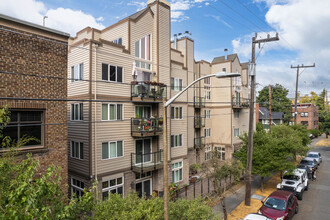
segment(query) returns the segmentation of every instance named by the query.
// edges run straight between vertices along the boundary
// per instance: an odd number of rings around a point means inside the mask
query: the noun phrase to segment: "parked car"
[[[287,191],[281,190],[277,190],[267,197],[267,199],[263,202],[262,200],[263,206],[259,209],[258,214],[261,214],[266,216],[269,218],[279,220],[288,220],[293,218],[294,214],[298,213],[299,209],[299,207],[297,199],[294,195],[293,193]]]
[[[243,220],[273,220],[265,216],[260,214],[255,213],[253,214],[249,214],[246,216],[245,217]]]
[[[295,169],[292,173],[286,172],[284,174],[282,178],[282,182],[277,185],[277,189],[282,190],[288,191],[293,193],[299,200],[302,200],[304,191],[307,190],[308,190],[308,181],[307,172],[304,170],[299,169]]]
[[[306,165],[300,164],[297,166],[297,169],[305,170],[307,173],[308,180],[309,179],[313,178],[312,177],[312,172],[311,168]]]
[[[306,165],[312,170],[316,170],[317,168],[317,161],[313,158],[305,158],[301,160],[299,164],[300,165]]]
[[[313,134],[309,133],[308,135],[310,139],[313,139],[314,138]]]
[[[319,166],[321,164],[322,160],[321,154],[318,152],[310,152],[308,153],[306,158],[312,158],[316,160]]]

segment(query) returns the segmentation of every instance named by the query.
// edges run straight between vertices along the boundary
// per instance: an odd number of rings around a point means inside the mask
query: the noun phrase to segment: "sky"
[[[258,83],[257,90],[269,85],[278,83],[289,89],[289,97],[294,97],[296,73],[296,69],[292,69],[290,65],[311,65],[315,62],[316,68],[301,69],[299,79],[299,87],[298,92],[302,95],[313,91],[320,93],[323,88],[330,89],[330,10],[330,0],[198,0],[168,0],[171,4],[171,35],[191,31],[195,44],[195,59],[211,61],[214,57],[226,55],[223,49],[228,49],[228,54],[237,53],[241,62],[247,62],[251,57],[251,40],[255,33],[262,38],[269,34],[273,37],[278,31],[280,41],[263,44],[256,51],[257,74],[256,78]],[[42,25],[43,16],[47,14],[46,26],[66,32],[73,36],[80,30],[88,26],[100,29],[107,27],[145,7],[148,0],[18,0],[0,0],[0,13]]]

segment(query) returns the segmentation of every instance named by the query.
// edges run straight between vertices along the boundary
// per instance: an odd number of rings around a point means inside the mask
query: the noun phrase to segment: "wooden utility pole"
[[[299,73],[299,69],[302,68],[306,68],[315,67],[315,63],[312,65],[306,66],[305,67],[303,63],[300,67],[300,65],[294,66],[291,65],[291,68],[295,68],[297,69],[296,84],[295,99],[295,105],[294,120],[294,124],[296,124],[297,120],[297,102],[298,96],[297,98],[298,94],[298,87]]]
[[[249,68],[250,72],[251,80],[250,104],[249,121],[248,142],[247,161],[247,165],[245,181],[246,182],[245,197],[245,204],[246,206],[250,206],[251,202],[251,178],[252,168],[253,148],[253,143],[254,121],[254,108],[255,88],[255,45],[258,44],[260,48],[260,43],[265,43],[279,40],[278,33],[276,33],[276,36],[271,38],[269,34],[268,34],[267,38],[261,39],[257,39],[257,32],[254,37],[252,39],[252,57],[250,65],[251,65],[251,68]]]
[[[166,100],[167,99],[163,98],[163,155],[164,159],[163,164],[163,173],[164,195],[163,194],[164,202],[164,220],[168,220],[169,218],[169,198],[168,179],[168,154],[167,135],[167,113]]]
[[[271,125],[272,123],[271,124],[272,117],[271,116],[272,112],[271,105],[271,86],[269,83],[269,132],[271,132]]]
[[[325,96],[326,94],[325,98],[326,102],[325,110],[326,108],[326,112],[328,115],[328,104],[329,106],[328,101],[328,91],[326,90]]]

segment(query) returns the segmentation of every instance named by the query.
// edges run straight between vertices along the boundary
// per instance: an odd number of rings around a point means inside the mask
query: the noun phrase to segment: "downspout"
[[[96,124],[97,116],[96,118],[97,113],[96,102],[94,102],[94,159],[95,175],[95,179],[96,183],[98,181],[97,176],[97,165],[96,148]],[[96,100],[96,94],[97,90],[96,85],[96,81],[97,77],[96,76],[97,72],[96,70],[97,64],[96,60],[97,56],[97,49],[98,45],[96,44],[94,44],[95,49],[94,54],[94,71],[95,75],[94,86],[94,100]],[[96,189],[96,198],[98,198],[98,189]]]

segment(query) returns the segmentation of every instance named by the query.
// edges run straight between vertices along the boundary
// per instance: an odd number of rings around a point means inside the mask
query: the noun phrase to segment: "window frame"
[[[81,160],[85,159],[84,158],[84,146],[83,142],[75,141],[70,141],[70,157],[73,158]],[[75,148],[75,144],[77,143],[79,147],[78,146],[79,151],[78,156],[77,158],[75,155],[73,155],[76,150],[72,150]],[[81,152],[82,150],[82,154]]]
[[[183,134],[178,134],[176,135],[171,135],[171,148],[175,148],[182,147],[183,145]],[[180,144],[182,145],[176,145],[177,139],[178,138],[179,138],[178,142],[180,143],[178,144],[182,143]]]
[[[70,69],[71,73],[71,82],[74,82],[83,80],[84,76],[83,78],[84,72],[84,64],[83,62],[72,66],[71,67]],[[78,78],[76,78],[75,74],[75,70],[77,67],[78,74]]]
[[[124,186],[125,184],[124,175],[122,176],[120,176],[113,178],[108,179],[110,180],[102,181],[101,184],[102,200],[104,201],[103,193],[106,192],[108,192],[108,196],[107,196],[109,199],[109,194],[112,190],[116,189],[116,192],[118,195],[117,191],[118,193],[118,188],[122,188],[122,194],[118,194],[121,195],[124,197]],[[114,186],[110,186],[110,181],[111,181],[114,180],[116,181],[116,184]],[[104,182],[108,182],[108,187],[104,188],[103,189],[103,184]],[[122,182],[121,184],[117,184],[117,180],[120,178],[122,178]]]
[[[125,156],[124,149],[124,140],[119,140],[115,141],[111,141],[103,142],[101,144],[101,160],[108,160],[120,158]],[[116,157],[111,157],[111,143],[116,143]],[[108,151],[108,156],[107,158],[103,158],[103,144],[104,144],[107,143]],[[118,142],[122,142],[122,156],[118,156]]]
[[[102,62],[101,65],[101,80],[105,82],[118,83],[125,83],[124,80],[124,67],[116,65],[105,63]],[[110,72],[110,68],[111,66],[115,67],[115,73],[116,79],[115,81],[111,80],[110,79],[111,74]],[[103,79],[103,65],[107,65],[108,67],[108,75],[107,73],[108,79]],[[118,80],[118,67],[122,69],[121,78],[123,80],[119,81]]]
[[[206,137],[210,137],[211,135],[211,128],[204,128],[204,135],[205,139]]]
[[[101,121],[124,121],[124,104],[118,103],[101,103]],[[110,110],[110,105],[115,105],[115,119],[113,120],[110,119],[110,115],[112,114],[110,114],[111,108]],[[107,109],[108,113],[107,115],[107,119],[103,119],[103,105],[107,105]],[[121,117],[122,115],[121,119],[118,119],[118,105],[121,105]]]
[[[122,40],[123,42],[122,37],[119,37],[111,41],[114,43],[119,45],[123,45],[122,44]],[[119,39],[121,42],[121,43],[119,43]]]
[[[234,137],[239,137],[239,128],[234,128]],[[238,131],[238,135],[236,135],[236,131]]]
[[[170,81],[171,85],[171,90],[176,91],[182,91],[183,83],[183,79],[174,77],[171,77]]]
[[[239,118],[239,110],[234,110],[234,118],[237,119]]]
[[[206,119],[210,119],[211,117],[211,110],[209,109],[204,109],[204,115]]]
[[[83,121],[83,103],[71,103],[70,114],[70,120],[73,121]],[[74,119],[76,118],[75,115],[75,108],[76,104],[78,107],[78,119]]]
[[[205,100],[211,100],[211,91],[209,90],[205,90],[204,93]]]
[[[176,181],[174,181],[174,178],[172,178],[172,182],[175,183],[177,183],[183,181],[183,173],[184,175],[183,168],[183,160],[176,162],[172,164],[172,169],[171,168],[172,177],[175,177],[176,176],[172,174],[176,172],[176,171],[180,172],[179,170],[181,169],[181,179]],[[180,167],[173,168],[174,167],[175,167],[175,164],[178,164],[181,163],[181,166]]]
[[[172,106],[171,109],[171,119],[176,120],[182,120],[183,118],[183,107],[181,106]],[[178,111],[179,117],[176,117],[176,111]]]
[[[204,157],[205,161],[206,161],[211,159],[212,155],[212,147],[210,146],[206,147],[205,148],[205,153],[204,151],[205,159]]]
[[[134,53],[134,57],[142,60],[151,61],[152,59],[152,34],[149,34],[145,35],[139,39],[134,42],[134,48],[135,52]],[[144,44],[145,46],[144,50],[145,58],[147,53],[147,48],[146,44],[147,36],[149,36],[149,59],[143,58],[142,57],[142,45],[141,43],[143,38],[145,40]],[[136,44],[138,42],[139,50],[139,54],[140,55],[136,56]]]
[[[217,158],[224,161],[225,161],[226,157],[226,148],[224,147],[218,146],[213,147],[215,148],[215,151],[219,152],[220,158]]]
[[[86,184],[82,181],[76,178],[72,177],[71,178],[71,195],[72,197],[75,193],[77,196],[78,197],[79,197],[83,196],[84,192],[84,188],[81,188],[81,186],[75,185],[73,183],[73,179],[77,181],[76,182],[78,181],[83,184],[85,185]],[[80,195],[77,195],[74,191],[73,193],[73,188],[76,188],[74,189],[80,192]]]

